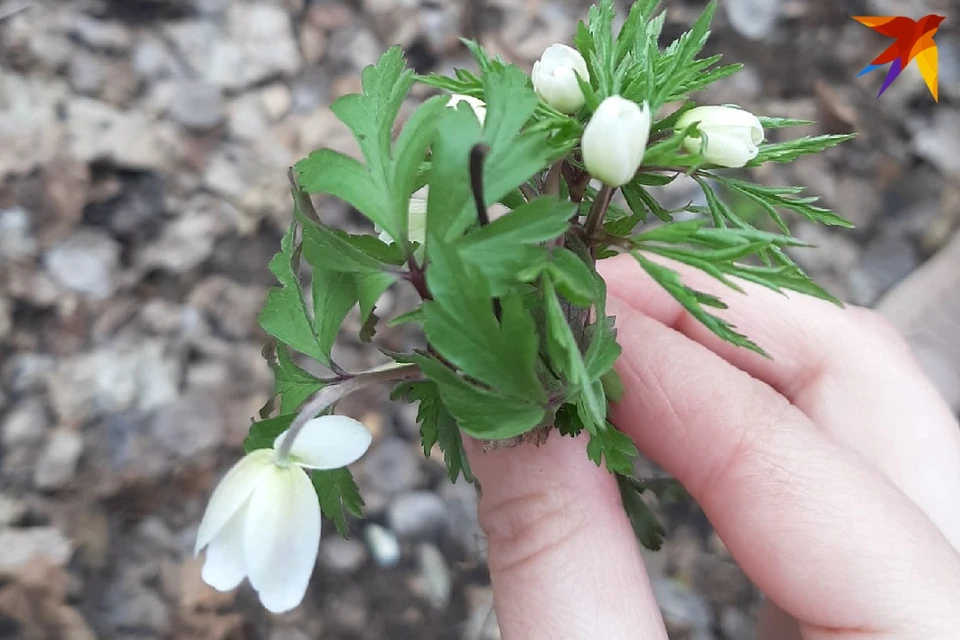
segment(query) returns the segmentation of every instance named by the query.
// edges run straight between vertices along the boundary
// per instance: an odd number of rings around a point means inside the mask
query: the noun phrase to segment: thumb
[[[478,509],[479,521],[488,538],[488,560],[498,620],[504,638],[552,638],[579,639],[635,637],[667,638],[640,554],[639,547],[622,507],[614,476],[587,460],[586,437],[568,438],[553,432],[541,446],[527,444],[484,452],[480,441],[465,442],[472,468],[483,489]]]

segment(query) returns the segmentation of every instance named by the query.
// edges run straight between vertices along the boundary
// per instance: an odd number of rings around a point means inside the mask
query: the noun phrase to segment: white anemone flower
[[[206,556],[202,571],[203,580],[219,591],[229,591],[236,587],[247,577],[264,607],[275,614],[288,611],[299,605],[303,599],[317,558],[321,528],[321,514],[317,495],[306,469],[336,469],[350,464],[365,454],[373,437],[363,424],[346,416],[328,415],[315,418],[306,423],[290,447],[288,456],[282,457],[278,451],[287,431],[277,437],[272,448],[257,450],[244,457],[226,474],[213,493],[198,530],[195,554],[206,548]]]

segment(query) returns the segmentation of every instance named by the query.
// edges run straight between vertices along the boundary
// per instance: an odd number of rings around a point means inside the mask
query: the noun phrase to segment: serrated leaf
[[[420,353],[409,357],[409,361],[418,364],[424,374],[437,385],[444,404],[456,420],[460,429],[473,437],[484,439],[507,439],[523,434],[541,423],[546,413],[544,407],[540,404],[517,398],[496,393],[482,388],[463,379],[450,369],[434,359]]]
[[[294,239],[296,232],[296,224],[292,224],[281,240],[281,250],[273,257],[268,267],[281,283],[281,287],[269,290],[263,309],[257,319],[264,331],[281,342],[325,364],[329,364],[329,349],[325,350],[319,340],[305,302],[297,270],[299,251],[294,245]]]
[[[595,432],[591,433],[587,448],[587,454],[589,459],[599,466],[603,462],[610,473],[628,475],[633,472],[635,459],[639,453],[636,446],[630,438],[609,424],[601,423],[600,427]]]
[[[422,305],[410,311],[402,314],[392,319],[387,323],[389,327],[394,327],[410,323],[422,323],[424,318]]]
[[[594,274],[584,261],[568,249],[558,248],[552,252],[547,269],[558,291],[565,299],[581,307],[587,307],[594,302],[597,296],[596,282]]]
[[[387,223],[386,212],[390,211],[384,192],[377,188],[367,167],[355,159],[327,148],[323,148],[313,152],[294,165],[298,183],[308,193],[326,193],[343,200],[372,220],[376,224],[384,227]]]
[[[855,138],[857,134],[847,134],[843,135],[824,135],[803,137],[783,142],[764,144],[760,146],[759,155],[747,164],[748,168],[758,166],[766,162],[789,163],[802,156],[820,153],[825,150]]]
[[[482,142],[490,148],[484,163],[484,200],[487,207],[501,201],[536,174],[564,155],[576,143],[573,137],[559,143],[552,131],[523,131],[540,102],[529,84],[529,78],[517,67],[510,65],[486,73],[483,78],[484,93],[487,109],[483,132],[468,105],[441,114],[432,154],[433,159],[428,200],[428,238],[434,235],[446,242],[452,241],[477,222],[469,182],[469,156],[474,146]]]
[[[761,348],[744,335],[737,332],[731,323],[706,311],[703,306],[725,309],[726,305],[716,297],[693,289],[684,284],[676,271],[651,261],[635,250],[632,254],[647,273],[670,294],[696,319],[721,339],[738,346],[744,347],[765,356],[767,355]]]
[[[284,345],[278,345],[276,352],[276,361],[269,363],[274,373],[274,393],[280,396],[281,402],[279,410],[281,415],[290,414],[296,411],[305,400],[324,387],[326,383],[296,365]]]
[[[523,205],[517,209],[483,227],[477,228],[458,240],[456,247],[463,260],[480,270],[490,286],[491,295],[499,297],[512,289],[518,279],[518,274],[528,268],[542,264],[546,260],[547,250],[541,244],[562,236],[570,225],[569,220],[576,212],[576,206],[568,202],[559,202],[555,197],[541,197]]]
[[[303,254],[308,263],[321,270],[344,272],[365,272],[390,271],[393,265],[401,264],[403,260],[402,251],[395,245],[387,245],[371,235],[352,235],[340,230],[318,225],[301,218],[303,225]]]
[[[478,270],[462,260],[455,249],[440,242],[428,242],[430,258],[427,280],[433,299],[424,303],[424,329],[430,343],[444,357],[465,373],[505,395],[541,403],[546,397],[536,375],[535,368],[538,340],[533,320],[516,293],[502,299],[503,317],[499,323],[494,315],[489,285]]]
[[[566,378],[570,383],[579,387],[582,400],[593,424],[603,424],[606,418],[606,401],[601,388],[599,394],[588,372],[580,348],[563,312],[551,278],[546,276],[542,282],[546,314],[548,350],[554,365]]]
[[[711,0],[692,27],[669,46],[657,62],[657,89],[649,99],[651,112],[655,113],[665,103],[676,97],[679,88],[690,81],[691,77],[704,70],[694,61],[705,45],[710,33],[709,28],[716,10],[716,0]]]
[[[456,482],[461,472],[467,482],[475,482],[464,450],[460,432],[455,420],[443,403],[437,384],[431,381],[418,381],[404,383],[398,386],[391,395],[391,399],[403,398],[407,402],[419,402],[417,421],[420,425],[421,442],[425,457],[429,457],[434,445],[438,443],[448,470],[448,476],[451,482]]]
[[[771,117],[757,116],[763,128],[767,130],[798,126],[812,125],[816,122],[807,120],[778,117]]]
[[[638,490],[628,477],[618,474],[617,479],[623,505],[635,534],[641,544],[652,551],[658,551],[661,547],[666,533],[665,529],[642,498]]]
[[[409,199],[417,187],[418,172],[436,133],[437,117],[446,106],[448,99],[444,96],[437,96],[422,104],[406,122],[396,143],[394,153],[393,172],[391,180],[395,209],[399,216],[401,237],[393,237],[396,242],[402,244],[408,241],[408,221]]]
[[[312,289],[317,340],[323,352],[329,355],[345,318],[348,313],[356,304],[358,300],[357,278],[355,273],[336,272],[315,268],[312,277]]]
[[[362,509],[364,502],[357,486],[349,469],[344,467],[331,470],[315,470],[310,473],[311,479],[318,496],[321,512],[335,524],[337,530],[343,538],[349,538],[349,532],[346,520],[347,513],[359,518],[363,515]]]
[[[262,449],[272,448],[277,437],[287,429],[296,417],[296,413],[291,413],[252,423],[247,436],[243,442],[244,453],[248,454],[255,450]]]

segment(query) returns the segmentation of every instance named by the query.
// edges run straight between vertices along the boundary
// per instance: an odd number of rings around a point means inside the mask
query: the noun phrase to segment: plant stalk
[[[315,394],[307,404],[303,406],[291,424],[277,451],[277,455],[281,460],[289,457],[291,448],[296,438],[305,425],[314,417],[347,395],[364,387],[384,382],[399,382],[415,378],[421,375],[419,366],[411,363],[382,369],[376,369],[357,374],[341,383],[325,387]]]
[[[594,243],[597,239],[602,228],[603,219],[611,201],[614,193],[614,188],[608,185],[604,185],[598,193],[588,216],[585,228],[587,241],[591,248],[591,254],[594,255]]]

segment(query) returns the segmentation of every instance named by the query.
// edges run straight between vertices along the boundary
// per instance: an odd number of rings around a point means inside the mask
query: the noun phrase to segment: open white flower
[[[589,83],[590,77],[586,62],[579,51],[563,44],[557,43],[547,48],[540,59],[534,63],[531,75],[534,88],[542,99],[560,112],[569,114],[574,113],[583,106],[585,99],[577,80],[577,76]]]
[[[362,423],[346,416],[328,415],[310,420],[297,436],[286,458],[281,459],[277,450],[287,432],[276,438],[273,448],[257,450],[242,458],[224,477],[214,491],[201,522],[197,536],[195,555],[206,547],[206,556],[202,571],[202,579],[219,591],[233,590],[247,577],[267,610],[278,613],[293,609],[302,602],[315,564],[320,540],[321,516],[317,494],[305,469],[334,469],[349,465],[365,453],[371,442],[371,434]]]
[[[764,141],[764,131],[760,120],[752,113],[737,108],[720,106],[704,106],[692,109],[681,116],[675,125],[676,131],[683,131],[693,123],[697,123],[697,128],[703,135],[699,137],[689,136],[684,140],[684,146],[690,153],[698,153],[704,144],[703,153],[706,161],[723,167],[734,168],[742,167],[759,154],[759,145]]]
[[[453,94],[447,104],[448,108],[456,108],[460,102],[465,102],[470,106],[482,127],[484,125],[486,113],[486,106],[485,102],[477,98],[471,96],[460,94]]]

